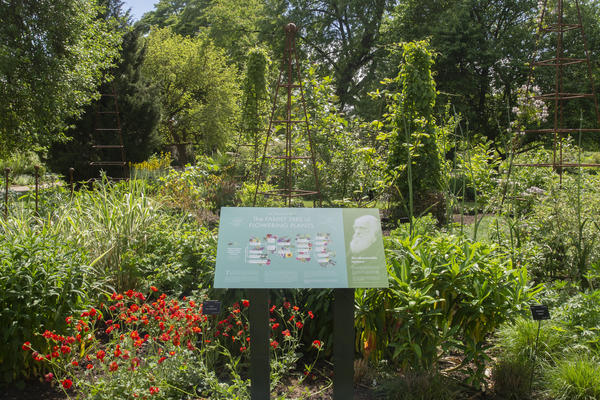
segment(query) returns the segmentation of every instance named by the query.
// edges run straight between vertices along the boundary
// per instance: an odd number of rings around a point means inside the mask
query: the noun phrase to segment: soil
[[[48,383],[40,381],[32,380],[20,385],[16,385],[6,388],[0,388],[0,400],[68,400],[67,396]],[[313,382],[308,385],[294,386],[294,382],[290,382],[293,388],[287,395],[288,399],[301,398],[305,398],[307,393],[311,393],[310,400],[331,400],[333,397],[333,389],[330,385],[328,388],[325,382]],[[373,389],[359,384],[354,387],[354,400],[371,400],[376,398]]]
[[[37,380],[32,380],[12,385],[9,387],[0,387],[0,400],[64,400],[68,398],[62,393],[58,391],[48,383]]]

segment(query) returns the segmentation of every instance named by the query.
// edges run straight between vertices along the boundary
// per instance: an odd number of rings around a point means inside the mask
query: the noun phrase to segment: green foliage
[[[494,392],[499,398],[509,400],[519,400],[529,398],[530,392],[530,379],[533,366],[531,360],[503,358],[495,361],[493,368],[491,377],[494,387]]]
[[[531,199],[531,203],[526,207],[532,210],[526,217],[521,217],[515,225],[515,233],[518,239],[517,247],[520,247],[520,257],[529,265],[533,277],[540,281],[556,278],[573,279],[585,287],[591,283],[585,278],[591,266],[600,261],[600,231],[594,221],[600,210],[597,193],[584,187],[593,187],[598,180],[596,175],[581,175],[581,183],[576,176],[564,175],[562,185],[555,181],[543,188],[531,187],[521,194],[525,200]]]
[[[382,398],[398,400],[451,400],[460,398],[461,390],[456,383],[440,374],[433,372],[424,372],[409,372],[402,375],[385,381],[377,387],[377,393],[381,393]]]
[[[100,294],[98,290],[103,285],[101,280],[95,281],[92,277],[98,276],[90,264],[90,259],[85,250],[57,235],[53,229],[39,225],[31,227],[20,225],[18,221],[11,218],[5,222],[0,222],[0,239],[3,244],[0,250],[0,324],[2,328],[0,344],[0,382],[6,383],[24,377],[31,377],[40,373],[42,369],[34,363],[30,356],[26,356],[18,350],[24,342],[45,329],[62,329],[65,325],[65,317],[81,309],[91,299]],[[35,338],[33,342],[40,351],[46,352],[50,350],[40,338]]]
[[[270,196],[256,195],[256,202],[254,201],[256,192],[257,192],[255,183],[244,182],[240,188],[235,192],[236,200],[236,205],[243,207],[277,207],[280,203],[280,199]],[[266,183],[261,183],[258,191],[263,193],[275,190],[275,187]]]
[[[553,398],[577,398],[577,391],[586,391],[585,386],[591,384],[585,376],[589,368],[596,368],[594,358],[600,351],[599,341],[600,321],[600,291],[577,292],[576,286],[562,283],[547,286],[539,295],[538,301],[549,306],[551,319],[539,325],[539,339],[536,349],[536,340],[538,329],[538,323],[529,319],[519,318],[502,326],[496,333],[497,341],[496,346],[497,362],[494,366],[492,377],[496,392],[509,398],[517,399],[519,393],[529,393],[532,367],[536,370],[532,384],[534,391],[539,392],[549,387]],[[580,365],[574,361],[583,357]]]
[[[267,23],[265,16],[265,9],[267,6],[267,2],[260,0],[247,0],[242,3],[235,0],[217,0],[210,2],[206,8],[203,16],[208,23],[207,26],[208,35],[216,46],[223,49],[227,55],[229,62],[235,64],[241,69],[245,57],[259,41],[259,36],[264,27]]]
[[[349,119],[341,112],[337,103],[338,99],[334,94],[333,79],[329,76],[321,77],[317,76],[317,65],[312,65],[307,72],[305,91],[310,128],[316,153],[322,192],[325,199],[331,202],[341,199],[343,206],[355,206],[360,207],[374,199],[374,193],[377,183],[381,179],[383,164],[382,157],[366,138],[361,138],[369,128],[358,118]],[[305,184],[308,188],[310,183]]]
[[[33,152],[28,151],[24,152],[14,152],[11,156],[4,159],[0,159],[0,171],[4,172],[6,168],[11,168],[11,176],[25,175],[26,174],[31,176],[35,175],[35,165],[40,166],[39,174],[43,175],[46,170],[45,166],[42,164],[37,154]]]
[[[247,377],[248,360],[252,344],[249,340],[248,300],[242,300],[225,310],[225,316],[217,320],[204,314],[201,302],[205,297],[179,299],[156,294],[158,288],[151,286],[148,294],[130,290],[108,296],[101,306],[89,308],[77,316],[68,317],[66,325],[59,330],[38,333],[53,351],[47,355],[40,355],[36,346],[26,343],[22,348],[36,361],[48,365],[54,374],[48,377],[68,396],[75,388],[84,399],[104,399],[144,397],[148,394],[160,399],[174,399],[202,397],[216,399],[248,398],[249,381]],[[283,374],[288,374],[300,357],[301,344],[299,340],[304,324],[310,324],[311,316],[288,302],[271,306],[270,339],[271,380],[276,387]],[[307,350],[316,352],[315,362],[323,345],[321,341],[315,339]],[[308,375],[314,366],[314,362],[303,369]],[[299,383],[306,379],[300,375]]]
[[[204,156],[198,156],[196,166],[187,165],[182,171],[171,169],[167,175],[160,178],[159,192],[164,204],[194,215],[201,221],[214,222],[215,214],[221,207],[233,204],[235,193],[235,185],[224,172],[219,160]]]
[[[497,197],[498,187],[497,183],[499,179],[498,169],[500,162],[500,154],[495,150],[492,141],[475,141],[475,143],[466,143],[467,148],[457,151],[457,167],[466,180],[465,185],[473,194],[472,200],[476,200],[479,206],[494,206],[489,202]]]
[[[434,68],[439,92],[451,102],[462,116],[469,121],[472,132],[478,132],[493,140],[503,134],[497,127],[497,120],[506,121],[508,111],[505,103],[514,101],[514,89],[526,81],[528,68],[524,67],[533,53],[535,44],[536,2],[531,0],[488,1],[454,0],[441,2],[436,0],[407,1],[397,2],[383,29],[385,37],[391,42],[430,39],[431,45],[440,55]]]
[[[261,48],[252,48],[247,55],[245,76],[243,83],[241,127],[241,134],[236,145],[238,154],[236,160],[245,161],[242,167],[244,171],[242,175],[252,177],[252,173],[258,169],[259,159],[262,149],[262,138],[266,130],[265,123],[265,116],[267,113],[268,97],[267,90],[267,74],[270,61],[266,51]],[[246,148],[249,154],[245,154]]]
[[[559,361],[556,366],[548,369],[545,375],[548,382],[548,392],[553,399],[560,400],[595,400],[600,399],[600,374],[597,373],[600,369],[600,364],[597,359],[587,354],[577,354],[573,358]]]
[[[434,63],[434,53],[431,49],[428,41],[402,43],[396,50],[401,56],[400,70],[396,78],[384,80],[390,89],[382,92],[388,102],[385,116],[386,125],[378,123],[379,127],[384,129],[377,138],[388,143],[389,151],[387,162],[387,184],[396,190],[392,193],[397,204],[396,216],[405,215],[412,217],[416,208],[413,204],[418,202],[421,213],[437,203],[445,204],[437,195],[442,185],[442,166],[445,153],[438,149],[438,145],[446,149],[448,142],[436,136],[440,135],[447,137],[450,129],[437,126],[434,116],[434,107],[437,94],[431,69]],[[456,121],[447,119],[447,123],[454,125]],[[374,96],[380,95],[378,90]],[[444,210],[441,215],[446,215]]]
[[[505,254],[494,247],[444,234],[435,237],[423,236],[404,236],[395,231],[387,241],[389,259],[390,289],[359,291],[357,297],[359,338],[373,357],[390,359],[405,369],[427,370],[432,368],[441,357],[453,348],[465,352],[464,368],[472,361],[477,368],[468,372],[473,382],[481,382],[487,344],[486,336],[495,330],[504,321],[517,314],[534,292],[527,285],[527,271],[523,268],[514,268],[507,259]]]
[[[237,70],[228,66],[223,51],[215,47],[206,35],[199,35],[193,38],[184,37],[174,33],[168,28],[152,29],[147,37],[145,58],[142,67],[143,75],[155,85],[162,108],[160,129],[166,142],[177,145],[179,160],[182,165],[188,162],[185,148],[187,141],[200,146],[202,151],[211,152],[223,148],[238,116],[238,86],[235,79]]]
[[[279,9],[274,9],[270,17],[279,22],[279,27],[290,20],[301,28],[300,35],[308,45],[317,51],[311,51],[319,68],[319,76],[332,75],[336,95],[339,100],[340,110],[366,109],[371,111],[372,105],[362,101],[367,98],[366,93],[375,88],[382,75],[377,74],[379,65],[385,62],[386,56],[382,43],[388,43],[382,35],[382,26],[394,2],[387,0],[377,0],[366,2],[356,0],[339,2],[325,0],[317,1],[300,0],[302,1],[282,1]]]
[[[129,248],[122,257],[122,268],[126,270],[135,271],[140,278],[156,286],[166,293],[178,297],[189,295],[194,291],[211,288],[214,275],[214,267],[216,255],[216,233],[194,222],[188,222],[180,217],[165,216],[160,220],[145,228],[143,239],[130,244]]]
[[[120,150],[111,149],[103,150],[92,148],[96,144],[104,145],[121,143],[118,135],[94,130],[99,127],[113,129],[120,126],[127,162],[140,162],[146,160],[152,153],[157,151],[160,141],[157,127],[160,115],[160,106],[155,88],[141,74],[141,66],[144,55],[143,37],[139,31],[125,28],[119,65],[112,71],[115,78],[109,83],[103,85],[98,89],[104,94],[111,94],[114,88],[118,98],[103,96],[87,107],[79,118],[71,121],[71,125],[66,134],[71,138],[66,142],[53,144],[47,154],[46,161],[52,170],[60,173],[69,178],[69,168],[75,168],[74,180],[81,181],[99,177],[98,167],[89,165],[90,161],[113,161],[121,159]],[[110,167],[109,175],[113,177],[122,176],[122,167]],[[115,112],[115,101],[119,112],[118,117],[110,112]]]
[[[3,20],[0,29],[0,122],[0,154],[6,155],[16,149],[27,150],[36,150],[64,137],[63,132],[67,127],[67,119],[78,117],[96,94],[96,87],[103,78],[105,71],[114,65],[121,39],[121,33],[114,29],[115,19],[107,21],[97,17],[99,10],[94,0],[69,0],[25,2],[15,0],[1,3],[0,10]]]
[[[597,354],[600,354],[600,289],[593,291],[585,291],[572,294],[560,304],[556,308],[554,312],[556,318],[559,322],[563,335],[570,340],[575,348],[581,348],[591,350]]]

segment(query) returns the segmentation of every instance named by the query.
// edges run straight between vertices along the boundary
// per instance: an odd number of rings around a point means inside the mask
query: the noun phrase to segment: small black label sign
[[[203,308],[202,309],[203,314],[206,315],[216,315],[220,313],[221,306],[221,302],[217,300],[207,300],[202,303]]]
[[[531,305],[530,307],[533,319],[534,320],[549,320],[550,316],[548,306],[544,305]]]

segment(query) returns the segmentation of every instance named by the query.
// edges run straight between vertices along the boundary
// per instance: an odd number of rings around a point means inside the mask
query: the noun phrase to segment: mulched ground
[[[7,388],[0,388],[0,400],[63,400],[67,398],[63,393],[59,392],[48,383],[37,380],[27,381],[28,382],[12,385]]]
[[[35,381],[27,381],[22,389],[14,385],[8,388],[0,388],[0,400],[66,400],[67,398],[63,393],[58,391],[45,382]],[[355,388],[354,400],[372,400],[376,398],[372,389],[358,384]],[[322,392],[309,398],[312,400],[332,400],[333,389],[330,387],[321,392],[320,386],[310,387],[309,385],[308,389],[311,393]],[[302,393],[307,394],[298,388],[295,393],[292,392],[290,398],[294,398],[294,394],[299,398]]]

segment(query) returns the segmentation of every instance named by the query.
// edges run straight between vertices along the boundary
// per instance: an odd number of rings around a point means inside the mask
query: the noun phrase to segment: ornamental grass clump
[[[45,339],[47,346],[43,351],[26,341],[22,347],[33,359],[50,369],[45,379],[59,387],[69,398],[98,399],[171,398],[182,399],[204,397],[219,399],[248,398],[249,380],[245,378],[250,345],[248,313],[250,302],[244,299],[230,307],[225,318],[203,314],[203,303],[192,298],[174,299],[158,293],[155,287],[151,285],[149,295],[131,290],[121,293],[113,293],[106,302],[65,319],[68,328],[62,333],[47,330],[38,334]],[[271,357],[275,380],[290,369],[298,361],[301,330],[313,313],[304,313],[297,307],[284,303],[283,307],[271,306]],[[319,353],[322,346],[321,341],[315,340],[312,347]],[[305,369],[310,373],[314,363]]]

